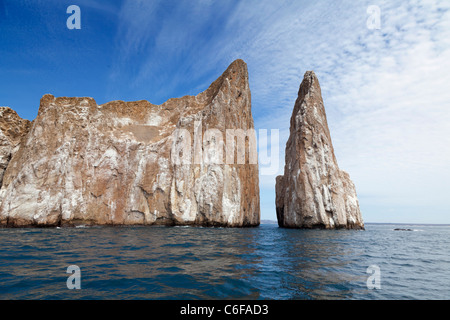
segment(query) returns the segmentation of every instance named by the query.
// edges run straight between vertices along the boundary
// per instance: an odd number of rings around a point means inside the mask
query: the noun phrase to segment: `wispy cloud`
[[[115,60],[115,70],[111,77],[112,83],[124,76],[129,80],[129,86],[134,90],[141,90],[145,85],[150,92],[148,84],[152,84],[150,96],[160,102],[170,97],[176,92],[185,89],[190,90],[186,94],[198,93],[205,88],[198,85],[199,81],[207,86],[213,74],[224,67],[216,65],[222,56],[218,54],[222,41],[226,38],[222,25],[230,11],[234,10],[233,1],[214,1],[210,0],[196,1],[134,1],[124,1],[120,11],[117,38],[118,53]],[[194,89],[192,83],[196,84]]]

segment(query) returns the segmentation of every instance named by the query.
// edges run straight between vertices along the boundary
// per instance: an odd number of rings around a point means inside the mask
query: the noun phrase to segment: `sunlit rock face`
[[[186,225],[240,227],[258,226],[260,222],[260,209],[257,161],[250,161],[255,150],[251,150],[254,130],[247,67],[243,60],[237,60],[202,94],[169,100],[161,105],[154,105],[146,101],[129,102],[117,101],[99,105],[91,98],[57,98],[47,94],[41,99],[38,116],[31,124],[12,157],[3,163],[2,186],[0,193],[0,225],[12,227],[33,226],[115,225]],[[236,151],[231,149],[226,137],[230,132],[245,132],[242,146],[236,138]],[[236,155],[235,160],[245,147],[245,162],[227,161],[227,156]],[[12,147],[1,145],[0,152],[7,154]]]
[[[290,135],[286,146],[284,175],[276,178],[276,207],[279,226],[287,228],[364,229],[364,225],[361,214],[354,184],[347,173],[339,169],[335,155],[325,113],[319,82],[314,72],[307,72],[301,85],[291,119],[290,128]]]

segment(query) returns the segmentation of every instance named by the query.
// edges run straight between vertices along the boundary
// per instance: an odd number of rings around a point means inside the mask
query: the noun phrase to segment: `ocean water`
[[[397,299],[401,300],[420,299],[450,299],[450,226],[416,226],[366,225],[366,231],[287,230],[268,224],[252,229],[238,229],[178,227],[101,227],[50,229],[0,229],[0,299],[231,299],[274,299],[278,300],[301,299]],[[81,290],[67,289],[67,268],[72,265],[79,266]],[[414,232],[394,231],[395,227],[412,228]],[[374,274],[372,270],[369,266],[376,266],[380,273]],[[371,289],[367,286],[369,278],[369,283],[380,285]]]

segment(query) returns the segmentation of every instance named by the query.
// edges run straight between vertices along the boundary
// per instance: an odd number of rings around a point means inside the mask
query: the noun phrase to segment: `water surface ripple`
[[[450,228],[445,226],[414,226],[415,232],[394,231],[393,225],[367,225],[367,231],[285,230],[273,225],[264,225],[253,229],[238,229],[175,227],[141,227],[54,229],[0,229],[0,299],[274,299],[278,300],[297,299],[450,299]],[[81,268],[81,290],[69,290],[66,285],[67,269],[72,264]],[[381,271],[381,290],[367,289],[367,267],[377,264]]]

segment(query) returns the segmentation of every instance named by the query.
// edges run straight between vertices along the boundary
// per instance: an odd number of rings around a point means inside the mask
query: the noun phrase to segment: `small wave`
[[[165,267],[163,268],[159,268],[156,270],[165,272],[170,273],[182,272],[185,270],[177,267]]]
[[[186,242],[184,243],[172,243],[161,245],[161,247],[182,247],[186,248],[191,247],[196,245],[194,243]]]

